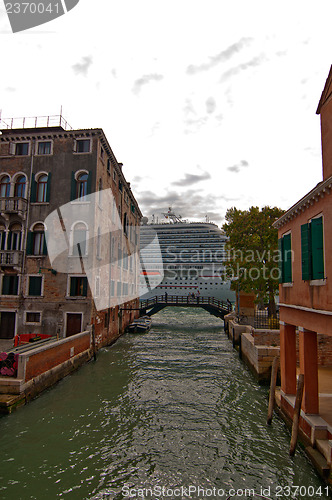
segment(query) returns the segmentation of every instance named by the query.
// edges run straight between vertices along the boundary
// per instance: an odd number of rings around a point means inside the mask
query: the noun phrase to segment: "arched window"
[[[14,224],[10,227],[7,240],[7,250],[13,250],[11,251],[17,250],[21,250],[22,233],[22,229],[20,224]]]
[[[88,174],[86,173],[82,173],[78,175],[77,180],[77,188],[76,197],[81,200],[84,200],[88,193]]]
[[[81,222],[79,222],[74,225],[72,232],[72,255],[80,256],[79,255],[81,254],[83,256],[87,254],[87,228],[85,224]],[[79,251],[78,244],[80,247],[80,252]]]
[[[45,242],[44,225],[41,223],[39,223],[34,225],[33,232],[33,244],[32,249],[33,255],[43,255],[46,253],[45,250]]]
[[[16,180],[15,185],[14,196],[17,197],[22,197],[22,199],[25,195],[26,181],[26,179],[24,175],[20,175]]]
[[[0,197],[9,197],[10,195],[10,178],[8,175],[4,175],[6,176],[1,177],[0,182]]]
[[[47,200],[47,192],[48,176],[45,174],[43,174],[37,178],[37,186],[36,201],[39,202],[46,202]]]

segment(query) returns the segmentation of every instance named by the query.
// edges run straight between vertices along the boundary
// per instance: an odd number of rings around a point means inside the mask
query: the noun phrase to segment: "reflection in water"
[[[15,414],[1,418],[0,497],[4,499],[96,499],[137,497],[142,498],[189,498],[207,498],[226,498],[231,488],[243,493],[232,498],[251,498],[249,488],[257,493],[269,492],[276,499],[275,488],[296,485],[321,489],[320,499],[327,499],[325,488],[299,447],[294,458],[288,456],[290,436],[283,423],[275,417],[271,428],[266,425],[267,389],[259,386],[239,359],[222,329],[222,321],[196,309],[169,309],[155,315],[150,333],[143,335],[126,334],[114,346],[99,351],[97,362],[91,362]]]

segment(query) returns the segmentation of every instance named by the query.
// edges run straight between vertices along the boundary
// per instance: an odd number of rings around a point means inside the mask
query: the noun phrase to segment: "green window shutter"
[[[30,276],[29,279],[29,296],[41,296],[42,281],[42,277],[36,276]]]
[[[283,283],[284,282],[283,271],[283,239],[281,238],[279,239],[278,240],[278,248],[279,258],[278,262],[279,274],[279,283]]]
[[[72,171],[71,176],[71,198],[70,196],[71,201],[75,200],[76,198],[76,184],[75,173],[76,172]]]
[[[75,277],[71,277],[70,280],[70,296],[76,296],[76,286],[77,278]]]
[[[312,278],[311,265],[311,254],[310,235],[311,231],[310,230],[310,224],[306,223],[306,224],[301,225],[301,249],[302,271],[302,280],[309,280]]]
[[[10,276],[3,275],[2,288],[2,295],[9,295],[10,281]]]
[[[43,233],[43,253],[41,254],[46,255],[47,255],[48,251],[47,253],[47,245],[46,240],[45,233]]]
[[[31,183],[31,188],[30,201],[33,202],[31,203],[36,202],[36,198],[37,184],[35,180],[35,176],[36,175],[32,174]]]
[[[13,279],[13,295],[18,295],[18,281],[19,277],[18,276],[14,276]]]
[[[27,235],[27,239],[26,254],[29,255],[33,255],[33,250],[34,236],[33,232],[29,231]]]
[[[92,178],[92,173],[90,170],[88,174],[87,185],[87,193],[88,195],[91,194],[91,190]]]
[[[312,263],[312,279],[324,279],[324,259],[323,236],[323,221],[322,217],[318,218],[312,219],[311,224],[311,241]]]
[[[51,180],[51,171],[50,173],[49,171],[47,180],[46,195],[46,202],[49,202],[50,200],[50,196]]]
[[[289,233],[283,237],[283,279],[285,283],[289,283],[292,282],[292,261],[291,240],[291,234]]]
[[[82,278],[83,282],[83,289],[82,294],[83,296],[87,296],[87,278],[85,277]]]

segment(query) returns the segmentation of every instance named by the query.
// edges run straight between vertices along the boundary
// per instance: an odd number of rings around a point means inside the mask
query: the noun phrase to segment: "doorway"
[[[0,339],[11,339],[14,337],[15,333],[16,313],[14,312],[1,311],[0,314]]]
[[[82,313],[67,313],[66,332],[66,337],[68,337],[81,332],[82,330]]]

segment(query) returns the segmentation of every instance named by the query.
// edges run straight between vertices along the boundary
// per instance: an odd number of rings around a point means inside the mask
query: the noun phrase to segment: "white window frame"
[[[29,310],[24,312],[24,317],[23,324],[30,326],[29,325],[41,326],[42,322],[42,311],[31,311]],[[40,321],[38,322],[31,322],[27,321],[27,314],[29,314],[30,313],[39,313],[40,315]]]
[[[35,156],[49,156],[53,155],[53,140],[49,139],[45,140],[38,140],[36,143],[36,149]],[[43,143],[47,143],[45,142],[50,142],[51,144],[51,149],[50,153],[39,153],[39,144]]]
[[[86,154],[90,154],[92,151],[92,138],[90,137],[76,137],[78,138],[74,139],[74,148],[73,153],[79,155]],[[82,151],[84,152],[77,151],[77,145],[78,141],[89,141],[89,151]]]

